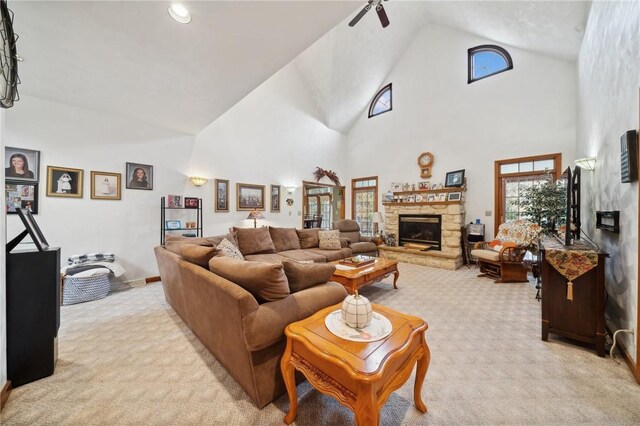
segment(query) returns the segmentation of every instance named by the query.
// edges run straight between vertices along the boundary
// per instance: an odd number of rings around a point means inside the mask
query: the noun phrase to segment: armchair
[[[360,228],[358,223],[355,220],[343,219],[341,220],[336,220],[333,224],[333,229],[339,230],[340,238],[345,238],[349,240],[349,246],[351,249],[353,255],[362,255],[377,256],[377,246],[373,241],[373,237],[362,236],[360,233]]]
[[[470,254],[476,257],[481,272],[480,276],[487,276],[495,279],[495,283],[514,282],[528,282],[527,273],[529,268],[524,261],[524,257],[527,251],[537,252],[537,240],[541,232],[539,225],[523,220],[518,220],[511,222],[500,224],[495,240],[488,242],[477,242]]]

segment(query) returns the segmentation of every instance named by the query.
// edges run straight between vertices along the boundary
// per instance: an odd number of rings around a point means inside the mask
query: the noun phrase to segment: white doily
[[[352,328],[347,325],[341,317],[341,309],[329,313],[325,319],[325,324],[331,333],[341,338],[352,341],[361,342],[373,342],[387,337],[392,332],[392,326],[390,321],[381,314],[374,311],[372,314],[372,320],[370,324],[364,328],[358,329]]]

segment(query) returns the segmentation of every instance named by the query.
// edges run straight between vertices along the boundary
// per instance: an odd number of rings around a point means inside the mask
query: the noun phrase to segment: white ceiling
[[[409,1],[395,0],[383,3],[392,25],[382,30],[374,11],[370,11],[353,29],[345,25],[366,2],[362,1],[228,1],[186,2],[193,15],[193,22],[185,26],[176,23],[167,15],[167,1],[121,2],[77,1],[73,2],[9,0],[9,6],[15,12],[14,29],[19,34],[18,51],[26,60],[18,66],[21,79],[20,93],[108,113],[130,117],[147,123],[188,133],[196,133],[212,122],[277,71],[304,51],[294,63],[301,71],[329,127],[344,132],[348,131],[400,56],[420,29],[431,23],[452,27],[509,45],[572,61],[576,59],[586,24],[590,3],[586,1]]]

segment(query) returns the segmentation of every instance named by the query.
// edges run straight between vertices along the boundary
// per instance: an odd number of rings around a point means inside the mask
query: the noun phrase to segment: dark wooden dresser
[[[547,342],[549,333],[587,343],[595,345],[598,356],[604,356],[605,330],[604,311],[605,307],[605,261],[609,255],[604,252],[594,250],[593,246],[585,242],[579,241],[570,246],[564,246],[557,239],[549,238],[543,241],[539,256],[541,264],[542,280],[542,340]],[[553,266],[547,256],[550,251],[556,251],[555,256],[573,256],[575,262],[583,264],[588,263],[586,256],[593,260],[597,259],[597,265],[580,276],[570,280]],[[573,284],[572,289],[568,291],[569,281]],[[579,258],[582,254],[586,258]]]

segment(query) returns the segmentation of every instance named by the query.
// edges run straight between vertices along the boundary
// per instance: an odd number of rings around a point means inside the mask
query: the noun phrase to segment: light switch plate
[[[485,210],[485,216],[488,217],[492,216],[492,212],[491,210],[487,210],[486,212]]]

